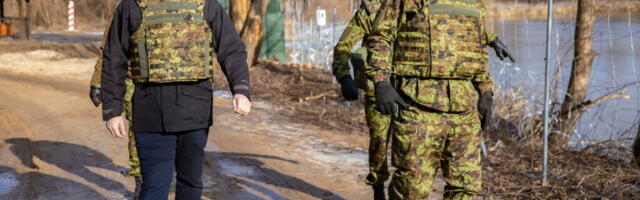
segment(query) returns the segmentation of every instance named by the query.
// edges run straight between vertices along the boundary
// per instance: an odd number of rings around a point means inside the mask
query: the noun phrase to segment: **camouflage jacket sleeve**
[[[474,86],[478,92],[480,94],[481,94],[488,91],[493,91],[493,83],[494,83],[490,73],[488,72],[487,72],[475,76],[472,80]]]
[[[493,80],[490,73],[487,68],[487,72],[480,74],[479,74],[474,77],[473,77],[472,81],[475,87],[479,94],[481,94],[488,91],[493,91]],[[486,11],[487,10],[483,9],[484,11],[481,15],[480,24],[481,22],[481,33],[483,33],[483,35],[481,39],[481,45],[488,45],[488,43],[492,41],[496,38],[497,38],[497,35],[490,33],[487,32],[486,23]],[[487,58],[486,59],[488,60],[488,54],[486,54]],[[488,66],[488,62],[484,63]]]
[[[337,44],[334,49],[334,58],[332,66],[332,70],[335,77],[339,80],[346,76],[350,74],[349,60],[353,49],[353,46],[364,38],[369,33],[370,29],[369,14],[365,4],[362,4],[343,32]]]
[[[495,34],[486,32],[486,29],[483,35],[482,42],[484,46],[488,45],[489,43],[499,37]]]
[[[388,80],[392,72],[392,60],[393,42],[397,35],[398,22],[400,17],[402,1],[400,0],[388,0],[383,2],[381,7],[374,22],[370,36],[368,38],[368,52],[369,56],[368,61],[371,67],[367,69],[367,76],[376,83],[381,81]]]
[[[109,30],[113,16],[111,16],[108,21],[108,23],[106,26],[101,44],[99,48],[99,56],[96,63],[90,84],[92,86],[100,86],[101,84],[101,77],[103,61],[103,49],[108,36]]]

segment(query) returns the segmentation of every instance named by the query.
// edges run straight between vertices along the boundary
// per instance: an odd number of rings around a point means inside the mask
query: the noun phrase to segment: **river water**
[[[587,99],[594,99],[627,85],[626,94],[631,98],[609,100],[591,108],[583,116],[574,132],[573,140],[577,142],[615,140],[634,137],[637,130],[640,108],[639,88],[637,84],[640,79],[640,15],[629,13],[611,13],[605,16],[598,16],[594,34],[594,48],[597,53],[594,62],[591,82]],[[500,63],[492,49],[487,49],[491,56],[490,69],[500,92],[497,97],[510,95],[515,91],[520,91],[518,98],[527,98],[530,102],[525,109],[530,116],[542,113],[543,108],[546,25],[545,20],[529,20],[525,17],[518,20],[506,20],[494,19],[487,22],[489,31],[498,34],[508,46],[517,59],[517,64]],[[330,23],[325,26],[316,26],[313,21],[293,20],[295,29],[287,33],[291,39],[286,44],[290,62],[307,62],[323,68],[330,69],[333,48],[345,26],[345,22]],[[568,82],[573,56],[573,43],[575,20],[564,17],[554,22],[552,42],[552,72],[554,83],[555,102],[562,102]],[[630,145],[631,139],[617,144]],[[556,70],[559,70],[559,76],[555,77]]]
[[[627,86],[626,93],[631,98],[610,100],[591,108],[584,116],[575,130],[573,140],[577,141],[594,140],[599,141],[635,137],[640,107],[639,88],[637,84],[640,79],[640,70],[638,66],[640,62],[640,17],[634,16],[630,13],[625,17],[618,17],[622,14],[618,13],[616,17],[606,16],[597,17],[597,21],[594,33],[594,47],[597,54],[594,61],[591,81],[587,98],[591,100]],[[533,103],[529,104],[527,109],[535,113],[542,113],[543,104],[546,28],[546,21],[531,21],[525,19],[517,21],[494,21],[489,24],[489,29],[500,36],[510,47],[518,62],[512,65],[498,61],[491,51],[492,57],[490,67],[497,85],[505,93],[497,95],[508,95],[510,91],[514,91],[518,89],[525,91],[524,98],[529,98]],[[575,19],[554,21],[552,44],[552,76],[560,69],[558,78],[552,77],[558,84],[554,97],[556,102],[561,102],[568,83],[573,55],[573,42]],[[630,141],[626,140],[623,144],[628,145]]]

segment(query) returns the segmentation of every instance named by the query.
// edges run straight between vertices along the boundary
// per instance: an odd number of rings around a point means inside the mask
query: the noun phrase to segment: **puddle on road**
[[[297,147],[293,147],[295,154],[329,171],[334,172],[333,175],[338,176],[349,176],[357,179],[367,174],[367,169],[368,155],[364,150],[360,149],[347,148],[348,144],[331,144],[322,139],[315,137],[312,129],[302,124],[290,123],[283,123],[282,121],[274,120],[278,117],[268,114],[256,116],[252,119],[251,126],[233,126],[233,124],[244,122],[240,121],[231,120],[224,124],[228,125],[235,131],[246,134],[264,135],[271,136],[283,139],[289,144],[293,144]],[[282,150],[290,150],[290,147],[283,147],[274,142],[275,148]]]
[[[230,91],[220,90],[216,90],[214,91],[213,92],[213,96],[216,97],[226,99],[231,99],[233,95]]]
[[[216,90],[214,91],[213,92],[213,96],[216,97],[226,99],[232,99],[233,95],[230,91],[222,90]],[[264,102],[253,101],[252,104],[252,108],[255,109],[259,109],[270,110],[273,108],[270,103]]]
[[[298,143],[301,148],[302,146],[302,151],[309,160],[325,168],[340,172],[339,174],[345,174],[357,178],[366,175],[368,170],[367,165],[368,155],[366,152],[338,146],[327,145],[325,141],[313,136],[309,136]]]
[[[246,165],[236,161],[229,159],[218,160],[217,164],[222,170],[223,173],[227,175],[237,176],[242,177],[248,177],[252,176],[256,174],[256,169],[252,166]]]
[[[10,173],[3,173],[1,174],[0,175],[0,195],[8,194],[10,192],[19,184],[19,182],[14,174]]]

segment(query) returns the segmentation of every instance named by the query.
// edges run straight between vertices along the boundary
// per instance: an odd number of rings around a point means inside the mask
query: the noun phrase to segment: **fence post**
[[[548,11],[547,22],[546,55],[545,62],[546,60],[545,69],[545,78],[544,111],[544,127],[543,146],[542,181],[543,186],[548,185],[547,179],[548,171],[548,151],[549,125],[550,121],[549,116],[550,108],[549,104],[550,98],[550,79],[549,75],[551,58],[551,42],[553,23],[552,25],[553,15],[553,0],[548,0]]]
[[[25,36],[25,37],[27,40],[31,40],[30,29],[30,19],[29,17],[25,17],[24,20],[24,22],[25,26],[24,24],[25,32],[24,30]]]
[[[68,3],[68,31],[75,31],[75,9],[74,2],[73,0],[69,0]]]

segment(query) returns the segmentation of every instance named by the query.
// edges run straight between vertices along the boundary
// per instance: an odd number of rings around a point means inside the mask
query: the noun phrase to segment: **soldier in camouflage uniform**
[[[109,29],[111,24],[107,24],[105,32],[102,40],[102,44],[100,48],[100,55],[95,66],[91,81],[90,82],[90,98],[96,107],[102,103],[101,94],[101,77],[103,61],[102,52],[103,47],[108,34]],[[129,127],[128,137],[129,141],[128,145],[129,159],[128,164],[132,168],[128,170],[126,175],[134,177],[136,186],[135,191],[134,197],[136,200],[139,193],[142,180],[140,169],[140,161],[138,157],[137,152],[135,145],[135,134],[131,128]],[[130,78],[125,80],[126,88],[124,103],[123,102],[126,118],[130,122],[132,119],[131,106],[131,102],[134,91],[134,87],[133,83]],[[130,127],[132,123],[129,123]]]
[[[365,109],[366,119],[370,134],[369,157],[369,173],[366,179],[366,183],[372,186],[374,191],[374,199],[384,199],[384,182],[388,179],[389,175],[387,160],[388,132],[391,118],[382,114],[375,109],[375,101],[374,86],[372,81],[366,78],[365,72],[367,52],[364,46],[352,53],[353,46],[364,39],[370,34],[372,25],[379,8],[381,4],[380,0],[362,0],[361,5],[343,33],[334,50],[333,75],[340,81],[342,88],[342,95],[347,100],[357,100],[358,96],[358,88],[365,90]],[[350,74],[349,59],[354,66],[355,84]]]
[[[491,122],[493,83],[488,70],[488,55],[483,48],[488,45],[494,48],[501,59],[509,58],[513,61],[504,44],[495,36],[486,33],[485,22],[486,11],[481,0],[389,0],[384,2],[374,24],[374,30],[369,39],[370,67],[366,73],[375,83],[376,108],[383,114],[395,114],[392,124],[393,140],[392,163],[397,169],[394,174],[389,189],[390,199],[427,199],[432,190],[432,184],[438,168],[442,169],[446,182],[444,199],[473,199],[481,189],[480,145],[482,138],[479,131],[486,128]]]

